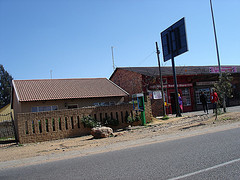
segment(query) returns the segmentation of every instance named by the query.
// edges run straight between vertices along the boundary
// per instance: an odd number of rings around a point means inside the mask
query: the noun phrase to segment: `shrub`
[[[84,125],[84,127],[93,128],[93,127],[97,127],[98,126],[98,122],[93,118],[90,116],[83,116],[81,119],[81,121]]]
[[[105,118],[104,119],[104,125],[108,125],[117,126],[119,125],[119,121],[116,119],[108,117],[107,117]]]
[[[138,115],[140,114],[136,114],[134,120],[136,122],[140,121],[141,119],[142,118]]]
[[[126,120],[126,123],[132,124],[134,121],[134,117],[133,119],[131,115],[129,115]]]
[[[133,124],[131,123],[137,122],[141,120],[141,116],[140,118],[139,114],[136,114],[133,118],[130,114],[127,118],[126,123]]]

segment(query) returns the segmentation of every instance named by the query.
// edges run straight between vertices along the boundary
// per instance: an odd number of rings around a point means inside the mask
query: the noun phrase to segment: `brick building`
[[[19,113],[36,112],[49,111],[66,109],[70,109],[93,106],[102,106],[119,104],[123,102],[125,96],[128,96],[128,93],[124,90],[106,78],[77,78],[75,79],[57,79],[23,80],[13,80],[13,86],[12,105],[15,114]]]
[[[184,112],[199,110],[202,108],[199,97],[200,95],[200,91],[205,91],[205,92],[209,99],[209,106],[211,109],[210,96],[210,91],[214,84],[218,79],[219,75],[217,66],[183,66],[179,67],[176,67],[177,80],[178,88],[183,100]],[[159,77],[159,72],[158,67],[120,67],[115,70],[109,79],[118,85],[131,94],[141,93],[150,94],[160,90],[161,89]],[[163,78],[163,85],[165,97],[165,100],[169,106],[167,108],[167,113],[175,113],[175,103],[174,82],[172,72],[172,67],[161,67],[162,74]],[[227,105],[240,105],[240,66],[222,66],[222,72],[230,72],[233,77],[232,85],[233,89],[233,99],[227,99]],[[162,99],[151,99],[152,108],[152,112],[153,116],[157,116],[162,115],[162,103],[163,103]]]
[[[77,79],[52,79],[30,80],[13,80],[12,93],[12,100],[11,105],[14,110],[15,124],[19,141],[22,142],[34,142],[69,137],[86,133],[85,127],[81,127],[80,118],[84,115],[92,115],[97,120],[102,120],[105,114],[113,116],[117,119],[116,114],[124,116],[127,111],[132,111],[132,105],[126,105],[122,107],[125,110],[117,111],[113,111],[109,114],[108,110],[111,109],[110,106],[116,107],[124,102],[124,97],[129,95],[127,92],[106,78],[81,78]],[[101,107],[105,107],[102,113]],[[120,105],[118,109],[122,109]]]

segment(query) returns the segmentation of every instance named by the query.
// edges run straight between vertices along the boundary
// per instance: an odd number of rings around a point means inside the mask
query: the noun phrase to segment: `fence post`
[[[16,143],[17,145],[19,141],[18,140],[15,126],[14,120],[12,114],[12,112],[10,112],[11,119],[13,127],[15,138]]]

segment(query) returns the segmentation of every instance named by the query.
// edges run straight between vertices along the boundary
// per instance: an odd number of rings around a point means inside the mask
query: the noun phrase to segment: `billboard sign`
[[[162,49],[163,53],[164,61],[165,62],[173,57],[175,57],[187,51],[188,51],[187,40],[186,36],[185,19],[183,18],[162,32],[161,33]]]

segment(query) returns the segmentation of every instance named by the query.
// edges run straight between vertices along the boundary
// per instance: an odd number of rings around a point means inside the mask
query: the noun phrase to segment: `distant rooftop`
[[[179,75],[192,75],[211,74],[216,73],[215,70],[218,69],[218,66],[176,66],[176,74]],[[115,71],[118,69],[123,69],[134,72],[144,75],[149,76],[157,76],[159,75],[159,71],[158,67],[117,67]],[[229,73],[240,73],[240,65],[223,65],[225,66],[221,66],[223,70],[230,71],[232,71]],[[172,67],[169,66],[161,67],[161,71],[163,76],[167,76],[172,75]]]

